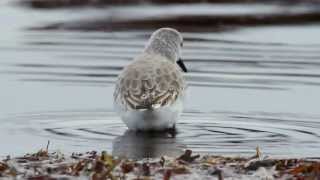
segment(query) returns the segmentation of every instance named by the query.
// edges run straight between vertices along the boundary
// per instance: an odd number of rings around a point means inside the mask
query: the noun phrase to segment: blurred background
[[[211,153],[227,155],[250,155],[255,152],[255,147],[259,146],[266,155],[292,157],[310,157],[319,156],[320,140],[320,108],[320,2],[316,0],[206,0],[202,1],[190,0],[67,0],[1,0],[0,5],[0,64],[0,81],[1,85],[0,102],[0,156],[10,154],[20,154],[36,150],[46,145],[47,139],[51,141],[51,148],[68,152],[92,150],[104,150],[127,153],[141,147],[144,139],[148,142],[154,142],[156,146],[145,152],[156,151],[166,152],[190,148],[199,153]],[[189,85],[187,105],[178,125],[178,134],[174,138],[170,136],[144,137],[133,138],[131,133],[126,132],[126,127],[113,111],[112,98],[114,82],[121,69],[139,53],[152,32],[161,27],[172,27],[180,31],[184,37],[183,59],[190,72],[186,76]]]

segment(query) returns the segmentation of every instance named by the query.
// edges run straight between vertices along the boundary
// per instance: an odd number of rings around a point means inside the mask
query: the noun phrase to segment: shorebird
[[[129,129],[142,131],[174,129],[177,121],[183,109],[183,105],[187,86],[183,74],[187,70],[180,56],[183,43],[183,37],[177,30],[170,28],[161,28],[153,33],[147,43],[142,53],[137,56],[133,61],[122,70],[117,79],[114,94],[114,106],[123,121]]]

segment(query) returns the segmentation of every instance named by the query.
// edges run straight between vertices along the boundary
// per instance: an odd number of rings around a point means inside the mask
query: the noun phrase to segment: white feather
[[[173,104],[166,106],[160,107],[156,109],[150,110],[126,110],[120,102],[116,101],[114,105],[116,110],[125,124],[126,124],[129,129],[134,130],[163,130],[174,127],[177,120],[179,118],[183,108],[184,97],[179,97]]]

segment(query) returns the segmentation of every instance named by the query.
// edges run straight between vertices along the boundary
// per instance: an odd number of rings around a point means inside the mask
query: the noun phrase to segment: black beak
[[[177,62],[177,63],[184,72],[187,72],[187,69],[182,60],[183,59],[179,59]]]

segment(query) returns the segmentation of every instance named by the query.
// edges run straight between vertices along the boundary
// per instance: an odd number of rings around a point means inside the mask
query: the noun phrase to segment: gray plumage
[[[161,28],[152,34],[142,54],[135,58],[133,62],[124,68],[120,74],[116,83],[116,88],[114,94],[115,101],[123,105],[124,109],[134,109],[139,110],[150,109],[154,109],[168,105],[172,105],[179,96],[183,96],[184,90],[187,87],[180,68],[176,63],[180,56],[180,52],[183,40],[179,32],[170,28]]]

